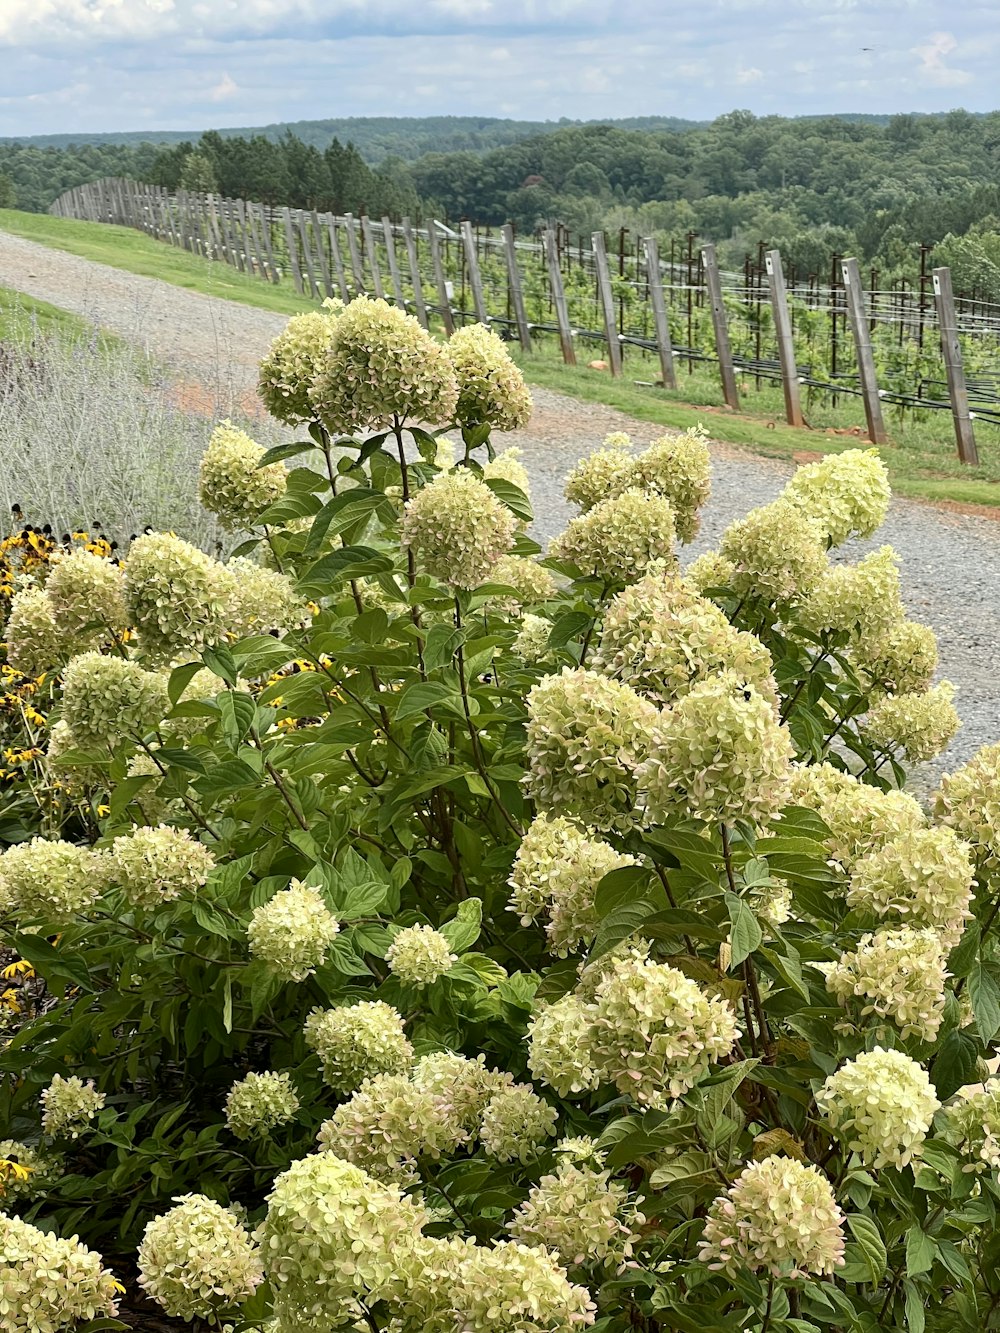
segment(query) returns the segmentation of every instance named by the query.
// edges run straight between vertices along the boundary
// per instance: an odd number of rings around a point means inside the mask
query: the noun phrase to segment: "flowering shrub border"
[[[291,320],[260,369],[263,400],[279,419],[304,426],[301,440],[266,451],[225,422],[210,441],[201,473],[202,502],[243,539],[223,562],[168,534],[146,534],[117,562],[72,556],[15,591],[6,648],[53,681],[50,753],[38,762],[39,835],[0,854],[0,938],[41,998],[8,1018],[0,1060],[3,1161],[1,1225],[78,1232],[114,1260],[138,1252],[139,1286],[173,1316],[284,1333],[340,1327],[567,1333],[580,1327],[708,1332],[988,1328],[995,1321],[1000,1095],[985,1071],[1000,1029],[1000,972],[995,955],[1000,747],[942,781],[930,814],[904,793],[901,760],[939,752],[959,725],[947,683],[933,686],[933,634],[906,619],[891,549],[849,564],[830,552],[879,528],[890,498],[878,455],[856,449],[800,471],[777,502],[749,513],[681,575],[675,543],[692,538],[711,482],[704,432],[657,440],[638,454],[620,437],[574,468],[567,491],[582,511],[544,555],[531,538],[526,474],[515,456],[496,455],[490,434],[524,422],[530,399],[499,339],[477,328],[441,347],[399,310],[362,298]],[[113,1328],[117,1294],[96,1253],[53,1240],[0,1257],[4,1328]]]

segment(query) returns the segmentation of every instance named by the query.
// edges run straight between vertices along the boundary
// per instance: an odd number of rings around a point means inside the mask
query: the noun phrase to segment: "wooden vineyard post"
[[[802,413],[792,328],[780,251],[775,249],[767,252],[765,261],[776,333],[785,405],[786,419],[789,425],[802,428],[805,423]]]
[[[316,272],[308,233],[306,215],[302,210],[296,210],[297,225],[301,244],[303,258],[310,285],[309,295],[321,300],[324,294],[321,290],[317,281]]]
[[[303,281],[296,254],[295,244],[290,212],[286,206],[282,211],[282,216],[288,252],[289,262],[297,294],[304,295]]]
[[[366,294],[363,268],[357,236],[355,229],[355,219],[352,213],[345,213],[345,220],[355,295]]]
[[[887,434],[882,413],[869,326],[865,308],[858,264],[856,258],[845,258],[842,263],[842,270],[849,320],[854,340],[861,388],[867,421],[869,438],[876,445],[887,444]]]
[[[530,329],[526,316],[520,272],[517,261],[514,231],[511,224],[504,224],[501,230],[503,240],[511,302],[517,327],[520,344],[524,351],[531,352],[532,348]]]
[[[227,252],[227,262],[241,272],[245,271],[243,248],[237,231],[230,201],[220,197],[220,214]]]
[[[437,225],[434,220],[430,218],[427,231],[430,247],[436,287],[438,292],[439,308],[444,325],[446,336],[451,337],[455,330],[451,304],[448,293],[442,261]]]
[[[646,261],[648,290],[653,313],[655,330],[663,384],[666,389],[677,389],[677,383],[668,318],[666,309],[656,237],[648,237],[643,242]]]
[[[209,246],[208,251],[208,256],[222,262],[225,258],[225,246],[217,212],[214,195],[210,193],[207,197]]]
[[[329,266],[327,260],[322,229],[317,211],[314,208],[311,212],[312,237],[322,278],[325,297],[334,295]]]
[[[932,274],[934,293],[955,430],[959,459],[964,464],[977,465],[979,460],[968,396],[961,346],[958,334],[956,313],[950,267],[934,268]]]
[[[404,217],[401,223],[411,276],[411,281],[414,294],[414,305],[416,316],[421,325],[426,329],[428,325],[428,318],[421,277],[415,238],[409,217]]]
[[[725,403],[734,410],[739,410],[740,404],[730,343],[727,318],[722,294],[721,281],[714,244],[706,244],[702,249],[702,253],[723,391]]]
[[[550,288],[556,315],[564,364],[576,365],[576,358],[564,289],[559,264],[558,246],[555,232],[550,226],[545,233],[545,247]]]
[[[364,213],[360,219],[363,236],[368,258],[374,295],[379,299],[385,299],[385,293],[375,248],[373,232],[370,218]]]
[[[332,263],[341,299],[346,305],[350,299],[350,293],[347,281],[337,233],[337,218],[332,214],[326,214],[327,218],[330,241]]]
[[[475,238],[471,221],[466,220],[461,222],[461,233],[473,296],[474,309],[477,321],[487,327],[490,323],[490,317],[487,311],[483,286],[475,245]]]
[[[406,304],[395,247],[392,221],[388,216],[382,216],[381,223],[391,284],[396,305],[402,310],[406,310]]]
[[[614,297],[611,282],[603,230],[592,233],[592,244],[596,264],[598,285],[601,299],[610,370],[613,377],[619,377],[622,372],[622,358],[616,318]]]
[[[272,241],[272,219],[269,209],[264,205],[258,205],[261,236],[267,260],[271,281],[275,284],[279,284],[281,277],[278,265],[275,260]]]
[[[264,210],[261,206],[259,220],[256,207],[251,201],[247,206],[248,223],[252,236],[255,251],[259,258],[260,266],[260,276],[272,283],[276,283],[278,278],[272,258],[267,247],[267,233],[268,225],[264,216]]]

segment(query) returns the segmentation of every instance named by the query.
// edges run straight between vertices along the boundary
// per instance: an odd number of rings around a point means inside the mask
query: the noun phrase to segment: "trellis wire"
[[[66,191],[49,209],[55,215],[133,226],[163,241],[275,283],[289,278],[306,297],[382,295],[425,319],[430,315],[455,326],[475,321],[482,312],[504,337],[516,338],[519,331],[509,266],[514,255],[529,335],[561,334],[564,359],[572,360],[572,341],[606,349],[612,370],[623,353],[630,347],[664,357],[662,335],[658,339],[641,238],[623,228],[612,238],[574,239],[565,227],[553,223],[546,238],[514,236],[511,246],[499,230],[431,219],[423,228],[405,220],[382,220],[282,208],[207,194],[174,193],[126,179],[109,178]],[[659,257],[660,278],[668,316],[669,354],[692,372],[696,365],[718,365],[725,384],[728,361],[718,355],[719,337],[732,344],[731,371],[761,383],[782,384],[763,242],[739,272],[717,272],[726,324],[712,326],[705,258],[693,233]],[[829,278],[784,266],[789,327],[800,336],[796,367],[798,385],[814,393],[861,398],[839,256],[832,256]],[[865,275],[857,296],[870,334],[893,342],[905,359],[912,345],[922,356],[927,337],[940,339],[940,322],[928,267],[929,248],[921,247],[920,281],[880,287],[875,268]],[[903,410],[956,410],[951,380],[927,373],[906,378],[906,369],[883,372],[878,398]],[[946,325],[954,334],[951,356],[962,354],[956,338],[1000,337],[1000,305],[976,293],[955,299]],[[1000,374],[970,374],[967,389],[973,417],[1000,424]],[[607,251],[607,280],[602,291],[597,250]],[[802,361],[803,328],[813,358]]]

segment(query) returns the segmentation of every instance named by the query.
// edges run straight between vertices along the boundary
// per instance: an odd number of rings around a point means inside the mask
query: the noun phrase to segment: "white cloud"
[[[232,79],[228,72],[224,72],[219,82],[209,89],[208,98],[214,102],[222,102],[230,99],[240,91],[239,85]]]
[[[945,63],[946,58],[958,48],[959,43],[953,33],[940,31],[932,34],[924,45],[912,48],[912,54],[920,56],[920,64],[916,70],[917,77],[938,87],[956,87],[969,83],[974,76],[968,71],[950,66]]]
[[[846,0],[701,0],[696,14],[679,0],[653,5],[640,0],[435,0],[421,7],[407,0],[0,0],[0,135],[152,128],[200,129],[329,116],[482,115],[537,119],[663,115],[707,119],[742,105],[761,115],[851,111],[946,110],[960,99],[974,111],[997,105],[993,71],[1000,52],[1000,9],[995,0],[966,0],[948,13],[949,32],[941,33],[942,0],[865,0],[864,5]]]
[[[441,26],[465,22],[473,26],[549,26],[553,19],[587,11],[603,25],[607,18],[598,0],[550,0],[544,8],[534,0],[510,0],[502,7],[494,0],[430,0],[429,6],[414,6],[410,0],[0,0],[0,43],[54,46],[71,39],[94,42],[205,38],[234,39],[245,35],[277,37],[304,27],[333,33],[340,23],[346,36],[357,30],[433,31]]]
[[[493,8],[493,0],[431,0],[431,9],[447,14],[465,18],[490,13]]]

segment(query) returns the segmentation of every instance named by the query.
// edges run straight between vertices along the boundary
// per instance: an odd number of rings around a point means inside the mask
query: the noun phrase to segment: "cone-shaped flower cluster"
[[[407,503],[401,534],[402,543],[412,549],[420,567],[446,585],[459,589],[472,589],[488,581],[496,581],[496,565],[511,550],[517,519],[485,484],[468,469],[457,468],[439,474]]]
[[[817,1275],[833,1275],[842,1264],[844,1251],[843,1218],[830,1183],[815,1166],[807,1166],[794,1159],[772,1156],[748,1166],[724,1195],[717,1197],[709,1212],[698,1257],[711,1268],[737,1272],[741,1267],[786,1279]]]
[[[397,1011],[382,1001],[370,1001],[328,1010],[314,1009],[307,1018],[304,1028],[306,1043],[321,1058],[325,1082],[336,1091],[347,1094],[355,1091],[366,1078],[383,1073],[408,1073],[413,1061],[412,1047],[404,1032],[402,1019]]]
[[[281,462],[260,466],[265,451],[245,432],[226,420],[216,427],[200,463],[199,494],[203,506],[217,516],[223,528],[229,531],[249,530],[256,524],[259,515],[286,491],[286,470]]]
[[[272,974],[286,981],[303,981],[325,962],[331,943],[339,931],[338,922],[327,907],[319,890],[293,880],[289,889],[279,892],[266,903],[255,909],[248,927],[248,940],[252,957],[263,962]]]
[[[940,1104],[925,1070],[915,1061],[901,1052],[876,1047],[843,1065],[828,1078],[816,1096],[817,1106],[833,1129],[839,1133],[850,1151],[858,1153],[866,1164],[879,1168],[889,1164],[904,1168],[917,1156]]]
[[[148,1223],[138,1250],[139,1284],[170,1316],[186,1319],[213,1319],[218,1311],[237,1307],[252,1296],[263,1277],[261,1260],[253,1240],[233,1212],[203,1195],[191,1194],[178,1197],[175,1207]]]

